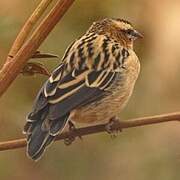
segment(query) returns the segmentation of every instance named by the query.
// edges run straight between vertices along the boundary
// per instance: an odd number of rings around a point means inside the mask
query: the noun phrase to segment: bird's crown
[[[91,33],[102,34],[114,39],[120,42],[124,44],[122,45],[132,46],[133,41],[139,38],[142,38],[142,35],[137,31],[134,28],[130,22],[126,20],[118,18],[105,18],[105,19],[98,21],[94,22],[91,26],[87,32],[87,33]]]

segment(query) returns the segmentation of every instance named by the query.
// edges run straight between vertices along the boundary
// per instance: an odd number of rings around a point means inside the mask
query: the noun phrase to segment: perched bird
[[[68,122],[93,123],[99,123],[103,121],[107,122],[118,114],[123,109],[132,93],[134,86],[140,70],[140,63],[133,49],[133,41],[143,36],[133,28],[132,24],[125,20],[119,19],[107,18],[93,23],[86,33],[81,37],[73,42],[68,48],[65,53],[61,63],[52,73],[49,79],[43,85],[36,98],[32,112],[28,115],[24,130],[27,135],[27,153],[29,157],[35,160],[39,159],[47,147],[64,128]]]

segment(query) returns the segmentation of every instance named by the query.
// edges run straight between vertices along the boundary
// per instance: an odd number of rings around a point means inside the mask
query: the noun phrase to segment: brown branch
[[[129,120],[120,121],[118,124],[114,124],[114,126],[112,126],[112,130],[122,129],[140,126],[155,124],[164,122],[173,121],[180,121],[180,112],[176,112],[174,113],[166,114],[153,116],[138,118],[131,119]],[[65,132],[57,136],[56,140],[60,140],[65,139],[69,137],[75,137],[88,135],[98,133],[107,131],[106,130],[106,124],[102,124],[100,125],[92,126],[81,128],[79,128],[72,132]],[[15,140],[3,142],[0,143],[0,151],[3,151],[13,149],[21,148],[26,146],[26,139],[19,139]]]
[[[53,0],[42,0],[38,6],[34,11],[27,21],[26,22],[17,36],[12,46],[6,61],[10,61],[16,54],[20,48],[21,48],[25,41],[28,37],[34,26],[41,17],[49,5]]]
[[[36,51],[48,35],[59,21],[74,1],[75,0],[59,0],[54,7],[50,12],[44,19],[42,22],[36,29],[32,35],[29,39],[20,49],[15,56],[11,61],[6,62],[0,71],[0,96],[4,95],[3,94],[18,75],[28,60]]]

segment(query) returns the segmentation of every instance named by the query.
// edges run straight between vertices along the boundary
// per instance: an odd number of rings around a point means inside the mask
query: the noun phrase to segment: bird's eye
[[[133,31],[134,30],[129,29],[125,31],[127,33],[125,34],[132,35]]]

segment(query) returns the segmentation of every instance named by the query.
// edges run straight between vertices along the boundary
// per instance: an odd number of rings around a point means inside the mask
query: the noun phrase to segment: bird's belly
[[[113,117],[117,115],[123,108],[126,104],[130,96],[131,92],[122,93],[122,91],[118,91],[120,92],[117,92],[104,98],[98,102],[90,104],[90,105],[77,109],[76,109],[71,112],[70,119],[73,121],[81,123],[93,123],[95,124],[103,122],[107,122]]]

